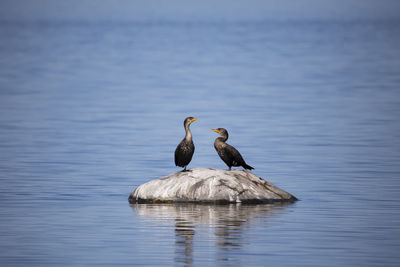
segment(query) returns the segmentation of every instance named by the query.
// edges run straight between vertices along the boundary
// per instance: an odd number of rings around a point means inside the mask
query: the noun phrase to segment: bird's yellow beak
[[[219,135],[220,133],[220,131],[215,129],[209,129],[211,130],[218,133]]]
[[[190,123],[191,121],[191,123],[199,119],[200,118],[192,118],[194,119],[191,119]]]

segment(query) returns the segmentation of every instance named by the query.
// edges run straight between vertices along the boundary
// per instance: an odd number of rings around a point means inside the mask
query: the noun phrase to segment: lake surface
[[[332,22],[304,21],[282,22],[143,22],[130,23],[74,22],[0,23],[0,266],[267,266],[400,266],[400,22]],[[191,125],[196,151],[189,167],[227,168],[215,152],[213,145],[216,134],[208,129],[222,127],[230,132],[229,143],[235,146],[251,166],[255,167],[254,173],[296,196],[300,201],[290,205],[129,205],[128,196],[139,184],[181,170],[174,166],[173,155],[176,146],[184,136],[183,121],[188,115],[200,118]]]

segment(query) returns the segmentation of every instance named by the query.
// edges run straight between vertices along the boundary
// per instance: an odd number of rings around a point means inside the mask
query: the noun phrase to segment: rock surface
[[[176,172],[165,177],[153,180],[139,186],[132,192],[129,198],[129,203],[162,203],[185,202],[224,203],[240,202],[245,203],[263,203],[286,202],[295,202],[297,198],[287,192],[280,189],[279,188],[248,171],[242,170],[224,170],[205,168],[196,168],[183,172]]]

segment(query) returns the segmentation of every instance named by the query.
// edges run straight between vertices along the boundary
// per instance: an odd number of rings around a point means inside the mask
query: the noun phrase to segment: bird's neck
[[[185,126],[186,135],[185,136],[186,141],[191,141],[192,139],[192,134],[190,130],[189,126]]]
[[[228,138],[227,136],[222,136],[217,138],[215,138],[217,139],[214,141],[219,142],[225,143]]]

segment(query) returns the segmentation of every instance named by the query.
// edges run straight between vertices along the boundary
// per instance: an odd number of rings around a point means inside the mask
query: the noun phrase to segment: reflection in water
[[[243,244],[245,244],[246,240],[243,233],[245,228],[245,225],[248,219],[244,217],[246,215],[240,212],[240,206],[231,205],[228,210],[226,214],[222,217],[218,218],[217,224],[215,228],[215,234],[217,238],[216,242],[216,246],[218,249],[216,261],[218,262],[222,262],[222,266],[226,266],[229,262],[228,252],[233,251],[239,252]],[[235,262],[235,264],[241,265],[240,262]]]
[[[195,226],[190,222],[180,218],[176,218],[175,229],[176,240],[175,245],[176,245],[175,249],[176,253],[175,260],[176,263],[181,264],[185,266],[191,266],[193,261],[193,240],[195,232],[194,230]]]
[[[232,250],[240,255],[243,245],[247,244],[245,231],[250,228],[252,221],[260,221],[264,223],[269,223],[274,218],[285,212],[285,207],[292,204],[284,203],[286,204],[271,204],[249,205],[234,204],[226,205],[179,204],[135,204],[131,206],[137,214],[145,217],[154,221],[158,221],[162,220],[171,223],[175,229],[175,262],[177,265],[192,266],[194,261],[194,254],[196,227],[200,228],[209,228],[214,234],[213,239],[218,249],[215,256],[215,261],[220,263],[224,266],[235,265],[240,265],[240,262],[232,262],[228,256]]]

